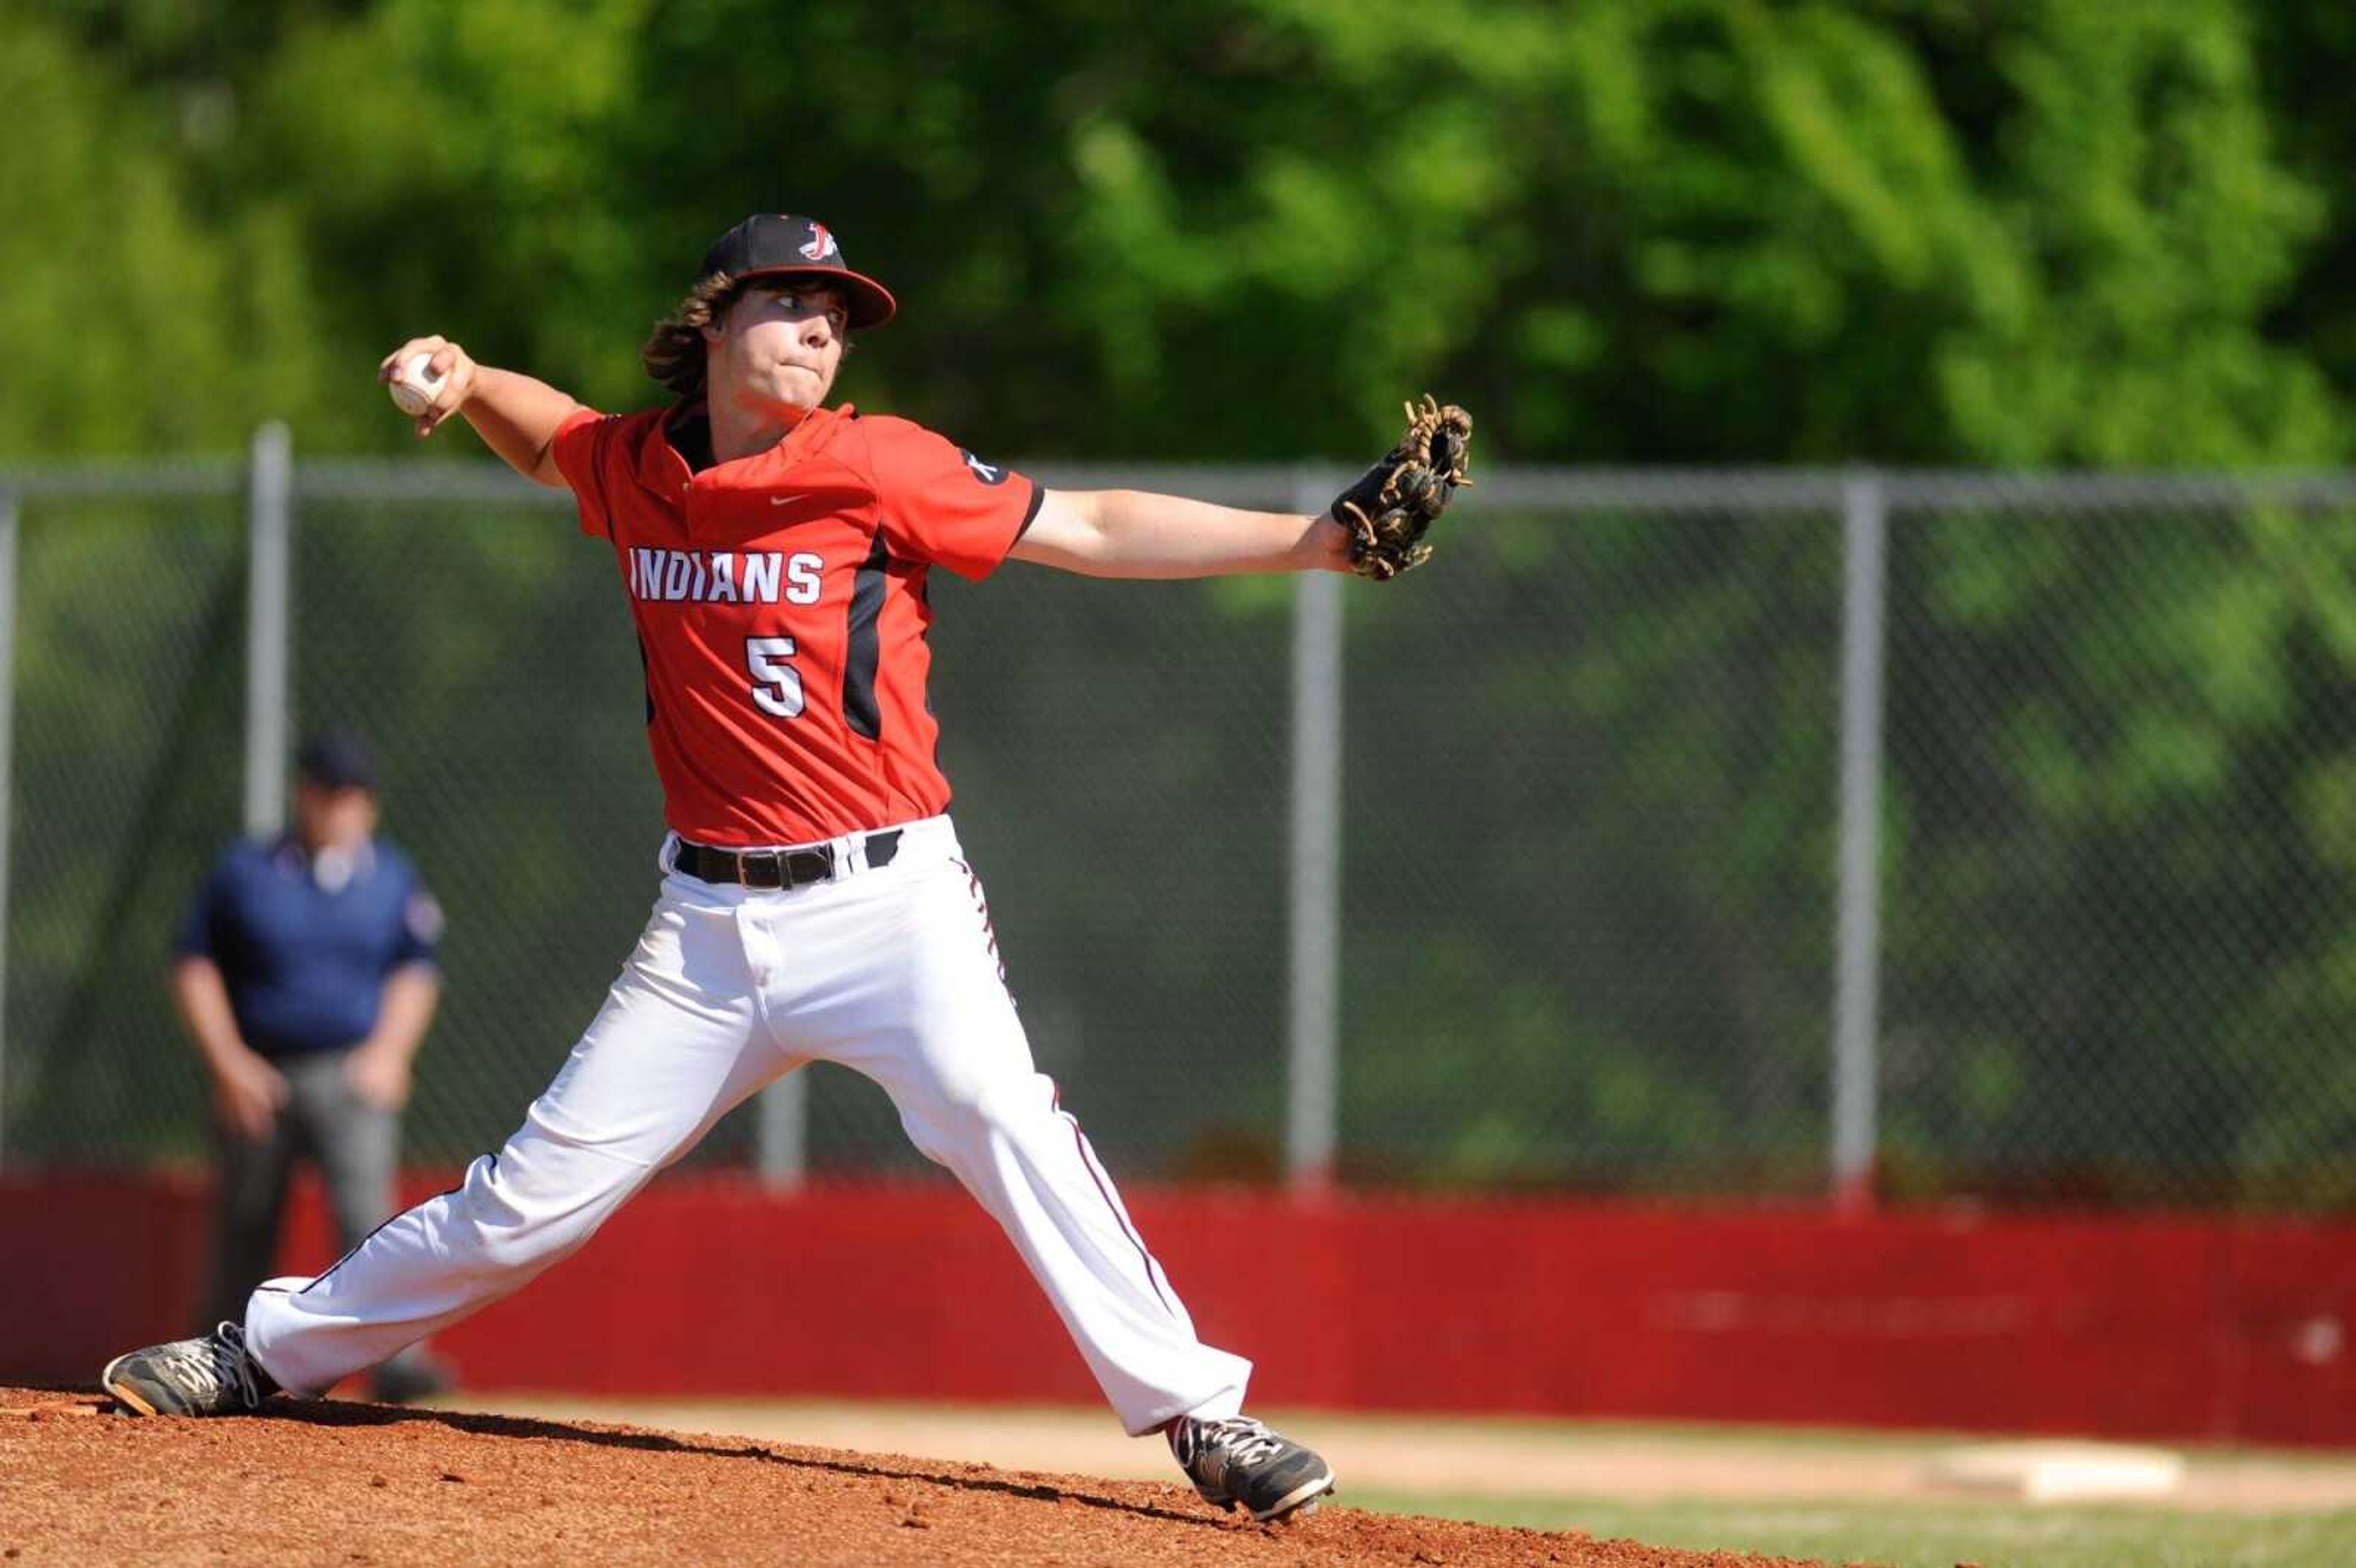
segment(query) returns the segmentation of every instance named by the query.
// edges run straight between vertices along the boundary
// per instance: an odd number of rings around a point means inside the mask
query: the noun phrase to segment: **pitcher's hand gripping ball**
[[[1472,422],[1469,414],[1455,405],[1440,405],[1427,393],[1421,406],[1406,404],[1407,428],[1401,441],[1332,503],[1332,516],[1351,532],[1349,560],[1354,572],[1383,581],[1425,562],[1433,551],[1422,536],[1447,507],[1456,488],[1470,484],[1466,465]]]
[[[391,399],[402,413],[413,417],[423,416],[446,379],[432,371],[432,354],[420,353],[409,359],[388,385]]]

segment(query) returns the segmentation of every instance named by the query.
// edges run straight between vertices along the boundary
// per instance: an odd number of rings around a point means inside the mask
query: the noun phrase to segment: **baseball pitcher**
[[[1320,517],[1249,512],[1138,491],[1053,492],[913,422],[826,403],[851,336],[893,317],[893,295],[846,263],[834,233],[805,217],[749,217],[712,245],[683,303],[645,345],[644,364],[671,400],[633,415],[603,414],[527,376],[482,365],[439,336],[404,343],[380,368],[427,436],[455,413],[530,479],[573,492],[583,532],[609,549],[643,648],[647,731],[667,804],[659,893],[637,949],[564,1065],[499,1152],[475,1161],[460,1188],[401,1214],[319,1276],[271,1279],[210,1335],[118,1356],[102,1381],[132,1412],[208,1415],[252,1410],[274,1392],[315,1393],[514,1291],[588,1241],[601,1223],[746,1097],[812,1060],[844,1063],[884,1088],[915,1145],[951,1171],[1006,1232],[1130,1435],[1161,1433],[1205,1500],[1273,1520],[1313,1506],[1335,1483],[1323,1458],[1242,1413],[1250,1362],[1205,1343],[1052,1081],[1037,1072],[1004,981],[981,885],[958,846],[926,697],[930,571],[983,579],[1010,559],[1098,576],[1147,578],[1338,569],[1384,581],[1429,555],[1421,535],[1464,478],[1469,420],[1456,408],[1411,407],[1405,439]]]

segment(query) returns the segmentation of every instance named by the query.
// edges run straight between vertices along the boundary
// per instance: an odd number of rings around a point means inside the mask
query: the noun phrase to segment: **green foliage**
[[[257,210],[215,225],[192,209],[182,186],[186,167],[172,149],[169,105],[130,88],[60,26],[1,7],[0,101],[10,105],[10,133],[0,140],[0,263],[10,282],[0,294],[0,327],[11,347],[8,372],[0,378],[0,451],[27,454],[238,450],[250,434],[265,389],[304,364],[305,356],[261,321],[265,304],[255,285],[294,285],[300,264],[283,230]],[[305,315],[298,287],[276,325],[291,325]]]
[[[754,207],[817,211],[903,296],[905,315],[857,360],[844,389],[1010,453],[1265,457],[1359,451],[1406,392],[1437,385],[1480,411],[1491,454],[1604,462],[1799,459],[2136,464],[2327,461],[2349,450],[2344,367],[2272,329],[2282,319],[2335,319],[2345,287],[2314,261],[2344,250],[2335,118],[2283,115],[2319,94],[2299,49],[2346,48],[2327,23],[2286,24],[2244,0],[2122,6],[1654,0],[1442,6],[1393,0],[1212,0],[1119,15],[1072,0],[997,8],[868,6],[787,13],[746,0],[228,5],[5,4],[7,101],[27,106],[0,157],[0,243],[19,359],[0,392],[0,453],[222,449],[267,414],[293,418],[303,451],[393,448],[404,436],[369,382],[375,360],[402,336],[436,328],[606,405],[647,400],[634,350],[713,233]]]

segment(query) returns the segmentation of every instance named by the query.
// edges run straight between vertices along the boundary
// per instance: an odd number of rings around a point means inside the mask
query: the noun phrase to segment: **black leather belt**
[[[739,851],[702,845],[681,838],[673,862],[675,869],[710,883],[744,886],[760,890],[786,890],[831,880],[836,874],[836,849],[830,845],[778,851]],[[895,829],[868,835],[864,842],[864,862],[871,869],[887,866],[895,857],[903,831]]]

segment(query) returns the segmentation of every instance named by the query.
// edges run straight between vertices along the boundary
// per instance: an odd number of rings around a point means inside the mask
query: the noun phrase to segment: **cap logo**
[[[798,248],[799,254],[813,261],[824,261],[838,254],[836,240],[824,224],[811,222],[811,239]]]

